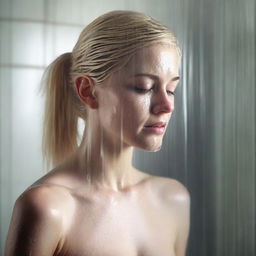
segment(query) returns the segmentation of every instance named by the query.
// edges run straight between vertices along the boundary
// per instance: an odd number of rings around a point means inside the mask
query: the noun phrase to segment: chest
[[[165,256],[174,256],[174,247],[176,231],[175,221],[171,213],[167,208],[160,204],[149,200],[145,198],[145,200],[128,201],[124,202],[117,200],[95,203],[90,203],[86,205],[78,205],[77,211],[73,217],[73,221],[68,234],[63,255],[76,256],[154,256],[158,255]]]

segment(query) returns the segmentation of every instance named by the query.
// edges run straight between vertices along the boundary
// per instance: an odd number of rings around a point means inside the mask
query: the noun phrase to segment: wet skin
[[[157,134],[146,131],[143,126],[161,120],[168,122],[174,109],[174,99],[170,91],[174,91],[177,85],[178,79],[179,58],[174,50],[169,46],[155,45],[140,50],[123,69],[111,76],[103,85],[95,86],[95,97],[91,97],[89,93],[93,85],[86,81],[80,80],[77,87],[82,100],[89,108],[89,123],[85,136],[92,138],[90,143],[85,139],[75,154],[70,159],[58,166],[36,182],[21,195],[16,202],[7,240],[6,251],[6,256],[17,255],[31,255],[41,256],[45,255],[72,256],[168,256],[185,256],[189,227],[189,216],[190,198],[187,189],[179,182],[173,179],[154,176],[142,172],[132,167],[132,153],[134,147],[152,151],[157,150],[162,144],[163,134]],[[85,174],[90,171],[95,174],[89,184]]]
[[[163,136],[153,136],[147,132],[144,126],[150,124],[160,121],[168,123],[174,108],[174,95],[172,94],[175,90],[179,81],[179,65],[180,59],[175,49],[171,49],[169,46],[159,45],[143,48],[132,58],[124,68],[116,72],[101,86],[94,88],[99,99],[99,106],[96,113],[92,113],[93,118],[97,117],[98,122],[95,122],[94,128],[103,130],[104,133],[108,133],[108,137],[112,142],[123,143],[123,147],[133,146],[145,150],[153,151],[160,147],[162,143]]]

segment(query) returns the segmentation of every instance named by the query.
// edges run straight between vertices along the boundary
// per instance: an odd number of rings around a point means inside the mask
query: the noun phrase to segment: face
[[[125,147],[131,146],[150,151],[156,151],[161,147],[163,138],[169,121],[174,110],[174,92],[179,80],[179,72],[180,58],[176,50],[172,46],[160,44],[156,44],[139,50],[122,69],[112,74],[102,85],[98,86],[97,91],[99,99],[98,118],[100,125],[104,132],[113,140]]]

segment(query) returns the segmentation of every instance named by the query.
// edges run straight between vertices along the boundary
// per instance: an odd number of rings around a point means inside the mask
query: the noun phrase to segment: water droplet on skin
[[[50,209],[51,214],[54,216],[60,216],[60,214],[59,210],[55,209],[51,208],[53,209]]]
[[[161,150],[161,145],[160,147],[154,150],[153,151],[153,152],[157,152]]]
[[[152,150],[146,150],[144,151],[151,152],[157,152],[161,150],[161,146],[156,149]]]
[[[123,109],[121,112],[121,122],[120,135],[120,139],[121,141],[120,140],[121,147],[120,148],[122,152],[123,148]]]

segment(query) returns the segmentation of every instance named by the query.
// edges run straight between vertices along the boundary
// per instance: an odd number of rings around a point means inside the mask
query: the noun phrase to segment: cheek
[[[111,126],[113,123],[113,121],[116,121],[118,115],[119,105],[119,101],[117,95],[116,95],[110,91],[109,91],[103,95],[99,98],[99,118],[102,125]]]
[[[147,113],[150,107],[150,97],[141,96],[133,95],[129,95],[125,97],[123,97],[120,99],[121,103],[121,105],[124,111],[133,112],[134,114],[139,113]]]
[[[124,127],[133,128],[140,125],[144,123],[148,120],[149,116],[150,103],[150,99],[149,97],[139,96],[133,97],[135,96],[131,97],[126,97],[122,99],[123,115],[123,121]]]
[[[149,95],[138,95],[132,92],[124,92],[126,93],[115,91],[109,91],[100,98],[100,117],[102,125],[106,127],[112,127],[112,129],[117,131],[122,129],[129,130],[133,130],[133,128],[137,127],[143,124],[147,121],[149,117],[150,107],[151,100]]]

